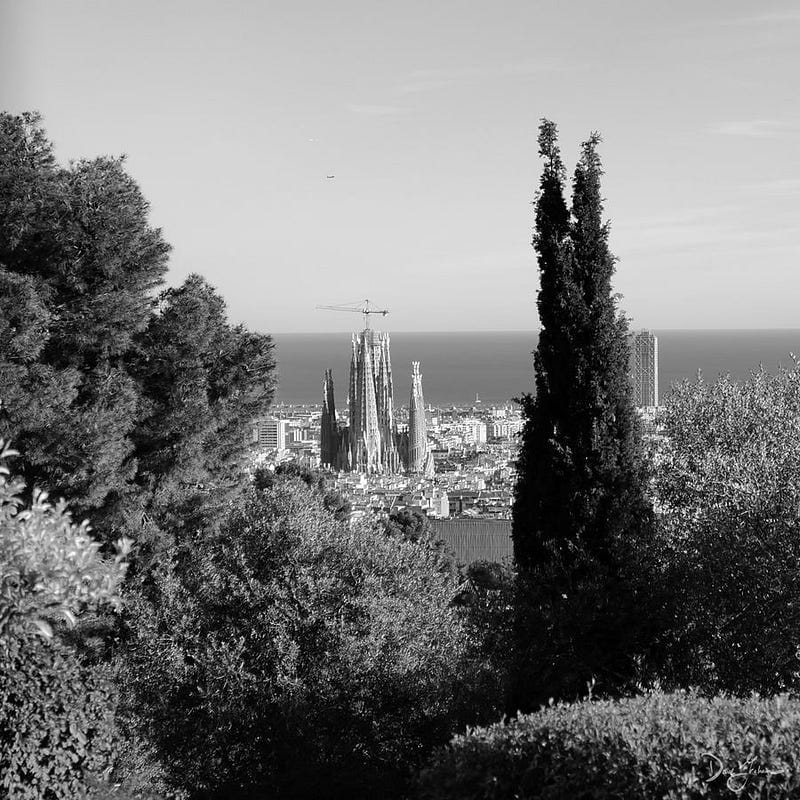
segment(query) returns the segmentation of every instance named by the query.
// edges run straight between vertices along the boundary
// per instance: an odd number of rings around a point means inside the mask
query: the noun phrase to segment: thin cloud
[[[773,119],[758,119],[756,120],[734,121],[721,124],[712,131],[720,135],[756,138],[779,138],[789,135],[798,130],[798,123]]]
[[[800,178],[785,178],[755,183],[748,187],[748,191],[763,196],[770,197],[783,198],[800,196]]]
[[[530,78],[564,68],[563,63],[553,59],[525,62],[513,62],[485,65],[478,67],[446,68],[420,69],[412,72],[393,90],[395,94],[404,95],[436,91],[456,85],[461,85],[479,80],[510,78]]]
[[[393,90],[395,94],[402,95],[407,95],[431,92],[440,90],[453,85],[456,81],[452,79],[434,79],[412,78],[399,85]]]
[[[794,229],[752,230],[740,225],[741,209],[735,206],[718,206],[692,209],[677,213],[630,219],[612,226],[612,245],[620,255],[633,253],[658,251],[669,252],[723,247],[734,245],[741,247],[765,243],[776,244],[778,240],[795,237]]]
[[[404,113],[407,109],[397,105],[379,104],[349,104],[348,108],[351,112],[362,115],[371,116],[394,116]]]
[[[768,12],[734,19],[729,21],[728,24],[734,25],[773,24],[800,23],[800,9],[795,8],[778,11]]]

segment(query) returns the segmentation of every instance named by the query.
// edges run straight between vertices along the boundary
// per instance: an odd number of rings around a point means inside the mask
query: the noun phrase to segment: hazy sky
[[[620,258],[615,284],[635,325],[651,327],[800,327],[800,5],[793,2],[646,0],[563,2],[457,0],[201,2],[197,0],[0,0],[0,108],[14,112],[38,108],[61,160],[127,153],[128,167],[151,203],[151,217],[173,245],[171,284],[193,271],[203,274],[225,295],[232,318],[266,332],[349,330],[361,327],[358,316],[317,311],[314,306],[369,298],[392,312],[382,325],[391,330],[507,330],[536,328],[537,270],[531,240],[532,201],[538,180],[537,125],[543,115],[558,122],[565,159],[571,171],[581,142],[593,129],[601,132],[612,249]]]

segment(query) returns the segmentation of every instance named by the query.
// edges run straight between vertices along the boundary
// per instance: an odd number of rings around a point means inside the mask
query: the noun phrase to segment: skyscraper
[[[658,407],[658,340],[652,331],[643,329],[630,334],[630,372],[632,381],[634,405],[638,407]]]
[[[408,471],[412,473],[420,473],[424,471],[426,458],[428,450],[427,445],[427,428],[422,387],[422,378],[419,367],[420,362],[412,362],[412,378],[409,408],[408,453]]]

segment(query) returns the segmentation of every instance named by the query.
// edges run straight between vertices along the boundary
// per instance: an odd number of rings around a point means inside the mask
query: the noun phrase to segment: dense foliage
[[[437,556],[431,550],[387,536],[368,523],[346,525],[324,507],[323,494],[292,478],[252,492],[242,508],[233,512],[217,534],[184,559],[180,572],[166,571],[158,579],[158,595],[138,608],[127,661],[133,695],[131,701],[151,731],[175,785],[189,790],[192,796],[228,798],[268,795],[330,797],[388,796],[398,792],[412,769],[435,743],[444,742],[466,712],[467,678],[472,681],[480,663],[467,668],[470,640],[457,610],[450,605],[458,585],[450,573],[439,570]]]
[[[217,513],[231,486],[241,484],[241,458],[246,447],[243,425],[266,410],[272,396],[271,339],[228,324],[223,300],[200,277],[192,276],[180,287],[155,295],[166,274],[169,247],[148,221],[148,205],[120,159],[101,158],[60,167],[37,116],[0,114],[0,434],[21,451],[19,470],[30,490],[45,485],[55,496],[67,496],[78,514],[90,514],[95,526],[111,539],[123,532],[139,539],[143,514],[161,533],[199,515]]]
[[[147,204],[133,180],[124,172],[122,159],[101,158],[59,167],[37,116],[1,114],[0,119],[0,295],[0,316],[4,321],[0,338],[0,397],[3,401],[0,433],[23,453],[19,468],[29,487],[46,486],[55,494],[69,497],[80,510],[100,510],[124,494],[135,469],[129,433],[137,415],[137,390],[123,360],[151,316],[151,292],[163,279],[169,247],[147,222]]]
[[[246,433],[251,421],[264,413],[273,395],[271,340],[267,337],[227,323],[224,300],[206,281],[193,274],[179,287],[166,290],[159,298],[159,313],[152,317],[146,330],[138,337],[130,369],[140,385],[144,412],[131,434],[138,462],[136,481],[145,510],[158,527],[176,534],[222,516],[227,502],[246,485],[244,456],[248,453]]]
[[[510,712],[584,694],[628,696],[654,685],[736,693],[798,691],[800,670],[800,369],[756,373],[749,382],[686,383],[675,388],[663,417],[665,435],[654,449],[654,480],[648,484],[628,382],[627,329],[610,291],[614,268],[602,206],[597,135],[583,144],[569,208],[555,125],[544,120],[538,143],[545,163],[535,212],[542,332],[535,356],[536,394],[522,398],[526,418],[513,513],[516,571],[491,563],[459,569],[422,514],[408,509],[381,520],[351,519],[351,505],[317,473],[293,464],[246,474],[247,425],[265,412],[272,398],[274,365],[270,338],[228,323],[224,300],[197,274],[159,294],[170,248],[147,221],[148,205],[120,159],[101,158],[60,167],[36,115],[0,115],[0,430],[20,448],[19,479],[9,478],[0,444],[0,794],[16,800],[86,798],[392,797],[407,794],[415,768],[459,729],[497,719],[505,689]],[[561,704],[456,738],[423,772],[418,788],[424,798],[797,796],[800,705],[782,696],[769,700],[658,693],[623,700]],[[45,486],[93,523],[74,524],[63,501],[49,502]],[[655,522],[644,487],[658,500]]]
[[[541,284],[538,300],[541,333],[535,355],[536,394],[523,399],[526,423],[523,433],[513,519],[515,558],[521,569],[534,569],[544,562],[554,562],[570,572],[586,558],[614,565],[613,542],[618,537],[636,535],[647,522],[648,506],[643,494],[644,478],[642,455],[628,372],[629,353],[626,320],[616,312],[611,283],[615,261],[608,248],[608,225],[602,221],[601,168],[595,135],[585,142],[574,176],[571,214],[563,198],[564,171],[553,122],[543,121],[538,144],[545,162],[537,201],[535,245],[539,262]]]
[[[660,533],[652,561],[660,567],[662,583],[667,586],[675,624],[661,670],[663,678],[679,685],[699,685],[711,690],[773,692],[800,688],[800,479],[800,370],[797,366],[771,374],[762,369],[742,384],[723,376],[712,384],[701,380],[675,385],[663,416],[664,438],[657,450],[656,488],[659,501]]]
[[[454,738],[449,747],[441,749],[422,773],[418,796],[427,800],[556,800],[562,798],[685,798],[723,797],[800,799],[800,701],[784,695],[766,699],[755,696],[741,700],[724,696],[708,699],[692,692],[658,693],[617,701],[586,701],[569,705],[557,704],[533,714],[472,731]]]
[[[571,210],[564,199],[565,174],[554,123],[542,121],[538,144],[544,165],[536,207],[535,245],[540,270],[539,315],[542,327],[534,361],[536,392],[521,399],[525,418],[514,498],[512,531],[515,557],[520,573],[517,607],[517,670],[509,710],[529,709],[551,697],[574,698],[590,679],[597,679],[600,691],[618,691],[629,687],[637,678],[636,660],[649,639],[647,610],[642,607],[638,571],[632,568],[631,547],[649,534],[652,513],[645,493],[646,475],[638,422],[632,405],[626,320],[616,310],[611,284],[615,261],[608,248],[608,225],[603,221],[597,134],[584,143],[574,176]]]
[[[52,507],[43,494],[36,494],[29,509],[22,504],[23,481],[9,478],[7,467],[0,464],[0,793],[14,800],[72,798],[80,796],[90,778],[97,778],[113,765],[115,738],[115,689],[107,670],[81,663],[74,649],[63,640],[64,626],[74,626],[81,615],[107,604],[119,605],[118,587],[124,575],[126,543],[120,543],[116,558],[103,561],[98,555],[99,544],[90,537],[86,524],[74,525],[63,503]],[[0,461],[13,454],[0,444]]]

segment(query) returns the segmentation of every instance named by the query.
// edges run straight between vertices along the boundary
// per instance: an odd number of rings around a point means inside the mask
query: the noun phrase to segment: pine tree
[[[0,114],[0,435],[21,453],[16,468],[30,487],[45,487],[55,496],[68,496],[78,519],[88,514],[94,527],[112,539],[123,533],[138,539],[145,519],[188,527],[196,516],[226,502],[233,487],[241,482],[248,424],[268,408],[273,394],[274,368],[271,338],[228,323],[223,299],[197,275],[158,296],[154,290],[164,281],[170,248],[159,230],[149,225],[148,204],[135,181],[124,170],[124,159],[100,158],[59,166],[38,114]]]
[[[146,327],[152,313],[152,289],[164,280],[169,249],[159,230],[148,225],[148,205],[133,179],[125,173],[122,159],[101,158],[59,167],[37,114],[0,115],[0,315],[11,322],[0,339],[0,436],[13,442],[22,455],[17,466],[29,486],[47,487],[54,494],[69,497],[78,516],[91,512],[96,524],[98,511],[115,505],[126,492],[136,469],[129,434],[138,410],[138,391],[123,362],[135,335]]]
[[[526,571],[548,562],[557,563],[568,575],[572,569],[596,559],[608,566],[614,565],[613,546],[618,537],[636,534],[648,520],[639,434],[628,375],[627,321],[616,310],[611,284],[615,260],[608,248],[608,225],[602,222],[601,165],[597,150],[599,137],[595,134],[585,143],[574,176],[571,215],[563,197],[564,170],[557,144],[555,124],[545,119],[540,128],[539,147],[545,162],[536,205],[536,231],[534,240],[541,276],[538,306],[542,330],[535,355],[536,395],[523,398],[525,421],[513,513],[513,532],[516,563]]]
[[[147,410],[132,432],[138,464],[137,482],[142,489],[143,510],[161,527],[175,533],[180,529],[192,530],[217,518],[234,493],[249,484],[243,475],[243,462],[249,448],[244,434],[251,420],[265,414],[274,393],[274,365],[272,337],[229,324],[224,299],[200,275],[192,274],[181,286],[165,290],[160,297],[160,312],[153,316],[146,330],[137,339],[137,354],[131,360],[130,371],[138,380]]]

